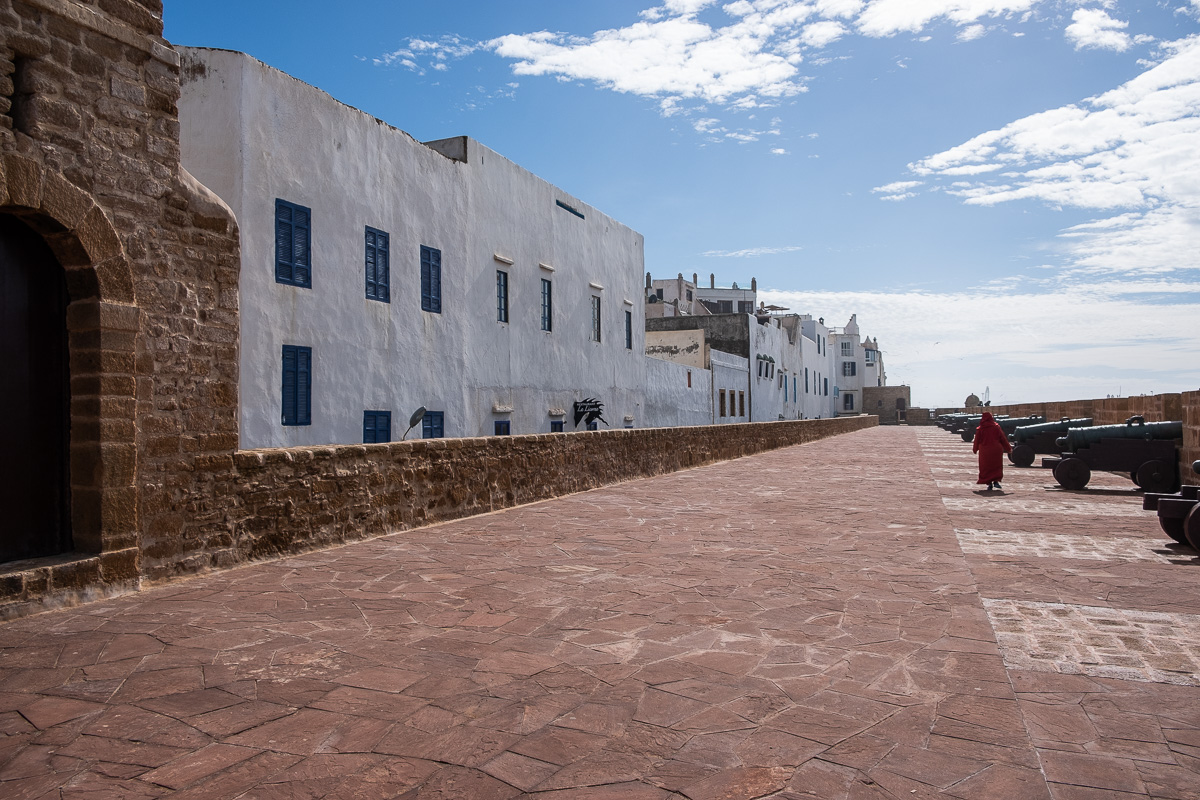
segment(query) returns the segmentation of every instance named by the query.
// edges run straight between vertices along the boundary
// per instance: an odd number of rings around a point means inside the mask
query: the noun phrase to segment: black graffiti
[[[606,425],[610,424],[602,417],[603,409],[603,404],[595,398],[588,398],[574,403],[574,423],[577,428],[582,420],[589,424],[598,420]]]

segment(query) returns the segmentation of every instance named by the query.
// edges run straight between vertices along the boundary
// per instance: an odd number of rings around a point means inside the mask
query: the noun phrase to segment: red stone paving
[[[1200,683],[1184,633],[1200,622],[1200,560],[1165,538],[1124,477],[1096,475],[1088,492],[1062,493],[1044,470],[1009,468],[1001,493],[975,487],[970,446],[937,429],[876,428],[824,441],[197,579],[0,626],[0,796],[7,798],[535,798],[686,800],[948,798],[1200,798]],[[1086,617],[1091,628],[1077,630],[1059,621]]]

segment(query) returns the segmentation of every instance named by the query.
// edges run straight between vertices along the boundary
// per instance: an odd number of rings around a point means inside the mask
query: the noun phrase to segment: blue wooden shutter
[[[293,283],[293,239],[292,208],[282,200],[276,199],[276,282]]]
[[[282,409],[281,420],[283,425],[296,425],[297,371],[297,355],[296,348],[284,345],[282,353]]]
[[[294,206],[292,210],[292,226],[293,256],[294,260],[293,273],[295,285],[306,287],[311,286],[310,249],[310,218],[308,210],[301,207]]]
[[[440,250],[433,249],[431,253],[430,276],[431,274],[431,310],[441,313],[441,254]]]
[[[441,312],[441,251],[433,248],[421,246],[421,298],[423,310],[439,313]]]
[[[389,264],[390,238],[387,233],[376,231],[376,265],[377,299],[386,302],[390,302],[390,269]],[[390,413],[388,417],[390,423]]]
[[[296,348],[296,416],[298,425],[311,425],[311,347]]]
[[[378,291],[376,251],[376,237],[374,231],[368,227],[365,231],[365,296],[370,299],[378,299]]]

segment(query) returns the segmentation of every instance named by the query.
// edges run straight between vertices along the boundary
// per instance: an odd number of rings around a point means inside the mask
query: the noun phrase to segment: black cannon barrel
[[[1013,432],[1012,437],[1014,442],[1021,443],[1041,434],[1052,433],[1065,433],[1072,428],[1084,428],[1093,426],[1093,418],[1082,418],[1072,419],[1064,418],[1058,421],[1024,425],[1018,426]]]
[[[1041,416],[1020,417],[997,418],[997,422],[1005,433],[1011,433],[1020,427],[1039,424],[1044,422],[1045,418]]]
[[[1130,418],[1122,424],[1075,428],[1069,429],[1065,436],[1055,441],[1063,451],[1076,452],[1082,448],[1086,448],[1104,439],[1167,440],[1183,438],[1183,421],[1147,422],[1140,415]]]

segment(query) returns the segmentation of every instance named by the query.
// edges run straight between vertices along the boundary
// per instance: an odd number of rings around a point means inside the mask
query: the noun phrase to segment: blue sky
[[[1200,0],[771,0],[632,2],[461,1],[455,4],[348,0],[336,5],[298,0],[165,0],[166,37],[174,43],[242,50],[424,140],[467,134],[645,235],[647,269],[657,277],[716,273],[718,286],[757,278],[762,299],[842,325],[855,312],[864,333],[879,339],[891,383],[911,383],[914,405],[951,405],[988,387],[995,403],[1200,389]]]

